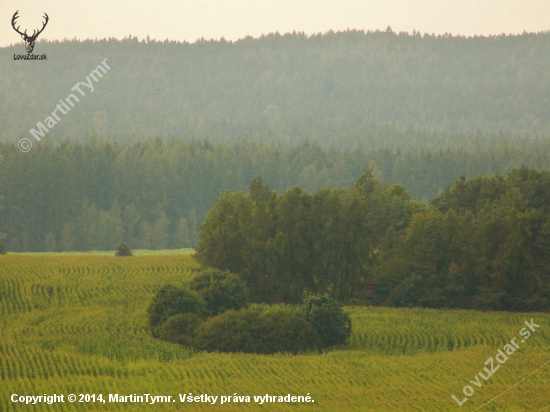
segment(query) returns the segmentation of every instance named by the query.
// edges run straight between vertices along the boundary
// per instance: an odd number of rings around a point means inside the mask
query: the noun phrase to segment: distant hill
[[[50,132],[52,139],[77,141],[92,135],[124,144],[159,135],[233,143],[243,140],[285,145],[313,139],[323,145],[352,147],[356,145],[414,147],[464,143],[464,135],[499,133],[503,131],[517,136],[550,135],[550,32],[512,36],[480,37],[427,36],[381,32],[350,31],[310,36],[298,33],[282,35],[272,34],[257,39],[247,38],[237,41],[199,41],[193,44],[170,42],[140,42],[136,39],[91,41],[37,42],[34,53],[47,55],[47,61],[15,61],[13,55],[26,53],[22,44],[0,49],[0,141],[16,141],[23,137],[30,137],[29,130],[55,110],[59,100],[67,98],[75,84],[84,81],[90,72],[106,58],[111,69],[94,86],[94,91],[83,96]]]

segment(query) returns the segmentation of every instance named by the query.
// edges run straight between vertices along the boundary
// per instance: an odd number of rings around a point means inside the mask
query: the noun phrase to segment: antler
[[[43,27],[37,32],[33,29],[33,34],[30,36],[27,35],[27,29],[23,34],[19,29],[20,25],[16,28],[15,26],[16,20],[19,16],[18,15],[18,11],[16,11],[12,18],[12,26],[16,32],[28,39],[36,39],[41,32],[43,31],[47,24],[49,20],[47,13],[45,13],[44,19],[45,17],[45,22],[43,22]]]
[[[16,20],[19,16],[18,15],[18,11],[16,11],[13,16],[12,19],[12,26],[16,32],[23,36],[26,36],[26,30],[25,33],[23,33],[20,31],[19,30],[20,25],[16,28],[15,26]]]
[[[33,30],[33,35],[32,37],[36,38],[44,29],[46,26],[49,20],[47,13],[45,13],[45,16],[43,16],[45,19],[45,23],[44,21],[43,26],[35,35]]]

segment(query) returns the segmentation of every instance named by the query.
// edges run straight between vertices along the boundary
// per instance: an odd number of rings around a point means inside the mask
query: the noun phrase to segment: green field
[[[167,283],[182,285],[195,275],[197,267],[187,249],[175,253],[139,253],[130,258],[115,258],[112,253],[10,254],[0,257],[0,411],[20,410],[39,411],[70,410],[214,410],[235,411],[239,410],[388,411],[474,411],[501,393],[506,392],[478,411],[527,411],[550,410],[550,364],[543,366],[550,358],[550,314],[351,307],[353,334],[347,347],[321,354],[281,355],[217,354],[195,352],[153,339],[148,331],[145,311],[156,289]],[[530,318],[541,326],[536,332],[480,387],[469,382],[485,366],[484,362],[512,339]],[[172,395],[178,402],[150,404],[108,402],[108,394],[145,394]],[[252,402],[216,404],[198,403],[180,403],[178,394],[224,396],[249,395]],[[65,393],[65,403],[26,405],[9,401],[12,394],[37,395]],[[311,395],[315,403],[255,403],[253,395]],[[107,403],[68,403],[66,397],[70,394],[102,394]],[[476,392],[460,408],[450,397],[464,398],[462,387],[472,385]]]

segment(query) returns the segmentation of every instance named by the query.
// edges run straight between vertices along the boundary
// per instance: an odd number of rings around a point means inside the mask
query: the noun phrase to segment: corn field
[[[348,307],[353,323],[353,333],[347,346],[322,353],[262,355],[202,353],[154,339],[148,331],[146,309],[155,291],[166,284],[185,285],[197,272],[197,265],[189,254],[140,254],[126,259],[104,254],[10,254],[0,257],[0,411],[162,410],[287,411],[473,411],[508,389],[512,388],[484,407],[480,411],[537,411],[549,406],[550,363],[518,384],[514,385],[550,360],[550,314],[489,312],[365,307]],[[499,368],[460,408],[451,396],[464,399],[463,389],[485,365],[485,361],[516,336],[531,318],[541,327]],[[251,396],[251,402],[181,403],[177,395]],[[155,403],[109,402],[109,394],[130,395],[171,395],[176,402]],[[255,403],[253,395],[311,395],[315,403]],[[65,394],[65,403],[28,405],[10,401],[13,396]],[[68,402],[67,394],[102,394],[106,402]]]

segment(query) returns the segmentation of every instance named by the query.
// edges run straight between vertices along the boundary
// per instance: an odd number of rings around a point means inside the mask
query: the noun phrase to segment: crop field
[[[153,339],[148,330],[145,310],[157,289],[166,284],[185,285],[198,271],[190,251],[150,253],[144,251],[129,258],[119,258],[103,253],[77,254],[10,254],[0,257],[0,411],[122,410],[139,411],[173,410],[274,411],[550,411],[550,313],[517,313],[359,307],[346,307],[352,314],[353,332],[348,346],[323,353],[261,355],[202,353]],[[507,358],[488,380],[471,381],[487,366],[485,362],[515,337],[519,348]],[[10,401],[13,394],[22,395],[65,394],[64,403],[26,405]],[[171,395],[176,402],[141,403],[129,402],[109,402],[108,394],[129,395]],[[259,403],[253,397],[267,395],[311,396],[315,403]],[[180,403],[179,394],[219,396],[216,403]],[[67,394],[102,394],[105,402],[68,402]],[[531,318],[540,327],[522,342],[519,332]],[[474,392],[468,398],[462,392],[468,384]],[[468,400],[460,407],[451,396]],[[240,397],[250,396],[250,402],[239,402]],[[228,397],[222,406],[221,396]]]

